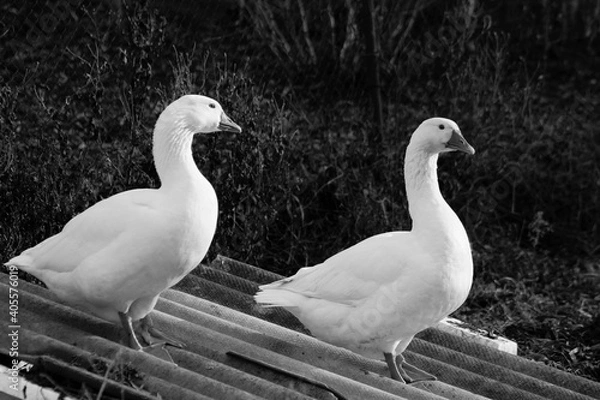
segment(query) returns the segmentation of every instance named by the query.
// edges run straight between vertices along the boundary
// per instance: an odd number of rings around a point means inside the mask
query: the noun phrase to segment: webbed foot
[[[394,357],[393,353],[384,353],[385,360],[390,371],[390,375],[392,379],[400,381],[400,382],[409,384],[417,382],[425,381],[438,380],[435,376],[428,373],[406,362],[402,354],[398,354]],[[410,371],[410,376],[406,371]]]

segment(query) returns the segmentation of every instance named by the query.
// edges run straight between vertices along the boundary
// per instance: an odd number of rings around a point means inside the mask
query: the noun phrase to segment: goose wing
[[[331,257],[322,263],[313,267],[307,267],[300,269],[294,276],[260,287],[264,292],[273,289],[290,291],[311,298],[317,298],[339,303],[351,305],[368,297],[384,285],[399,279],[411,280],[414,266],[421,263],[423,256],[409,232],[391,232],[371,237]]]

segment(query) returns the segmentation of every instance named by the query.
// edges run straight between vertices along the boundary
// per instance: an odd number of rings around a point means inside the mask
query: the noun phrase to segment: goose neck
[[[406,154],[405,161],[405,182],[410,214],[413,221],[413,230],[431,227],[429,222],[433,223],[433,227],[437,229],[436,221],[443,219],[443,216],[448,213],[448,206],[440,191],[437,173],[437,166],[438,154],[432,154],[409,144]]]
[[[161,182],[161,187],[169,187],[180,182],[185,182],[194,177],[201,175],[194,162],[191,149],[193,138],[193,134],[186,128],[180,124],[171,124],[159,119],[156,125],[153,140],[153,153],[155,166]]]
[[[437,166],[438,154],[432,154],[409,145],[406,153],[404,169],[406,190],[409,201],[421,202],[427,200],[436,202],[443,199],[439,188],[437,172]]]

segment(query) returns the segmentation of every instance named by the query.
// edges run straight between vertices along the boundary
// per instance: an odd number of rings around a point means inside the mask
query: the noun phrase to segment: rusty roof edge
[[[503,336],[495,336],[489,335],[487,331],[480,329],[474,329],[468,326],[465,322],[453,317],[446,317],[435,326],[436,329],[446,331],[450,333],[461,337],[465,340],[477,342],[485,346],[506,352],[514,355],[518,355],[518,343]]]

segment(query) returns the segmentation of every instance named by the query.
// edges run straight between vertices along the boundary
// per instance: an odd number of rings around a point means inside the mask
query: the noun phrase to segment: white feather
[[[371,357],[387,353],[401,353],[418,332],[437,323],[458,308],[466,300],[472,281],[472,258],[468,238],[462,223],[442,197],[437,180],[437,159],[439,152],[450,151],[449,143],[454,131],[463,138],[455,122],[441,118],[434,118],[426,121],[416,130],[407,149],[405,160],[406,187],[413,227],[411,231],[391,232],[371,237],[331,257],[321,264],[300,269],[294,276],[261,287],[255,297],[256,303],[284,307],[296,316],[317,338]],[[452,147],[472,154],[474,150],[464,141],[464,147]]]
[[[191,146],[194,134],[222,130],[223,123],[231,130],[239,131],[239,127],[229,120],[216,101],[203,96],[189,95],[181,98],[167,107],[158,119],[154,133],[153,155],[161,183],[160,189],[141,189],[122,192],[99,202],[75,217],[58,233],[10,260],[6,265],[14,265],[40,279],[61,299],[83,308],[100,317],[116,323],[120,322],[118,312],[125,313],[134,321],[143,318],[153,309],[159,294],[179,281],[201,262],[207,252],[215,231],[218,211],[217,197],[211,184],[198,170],[192,157]]]

